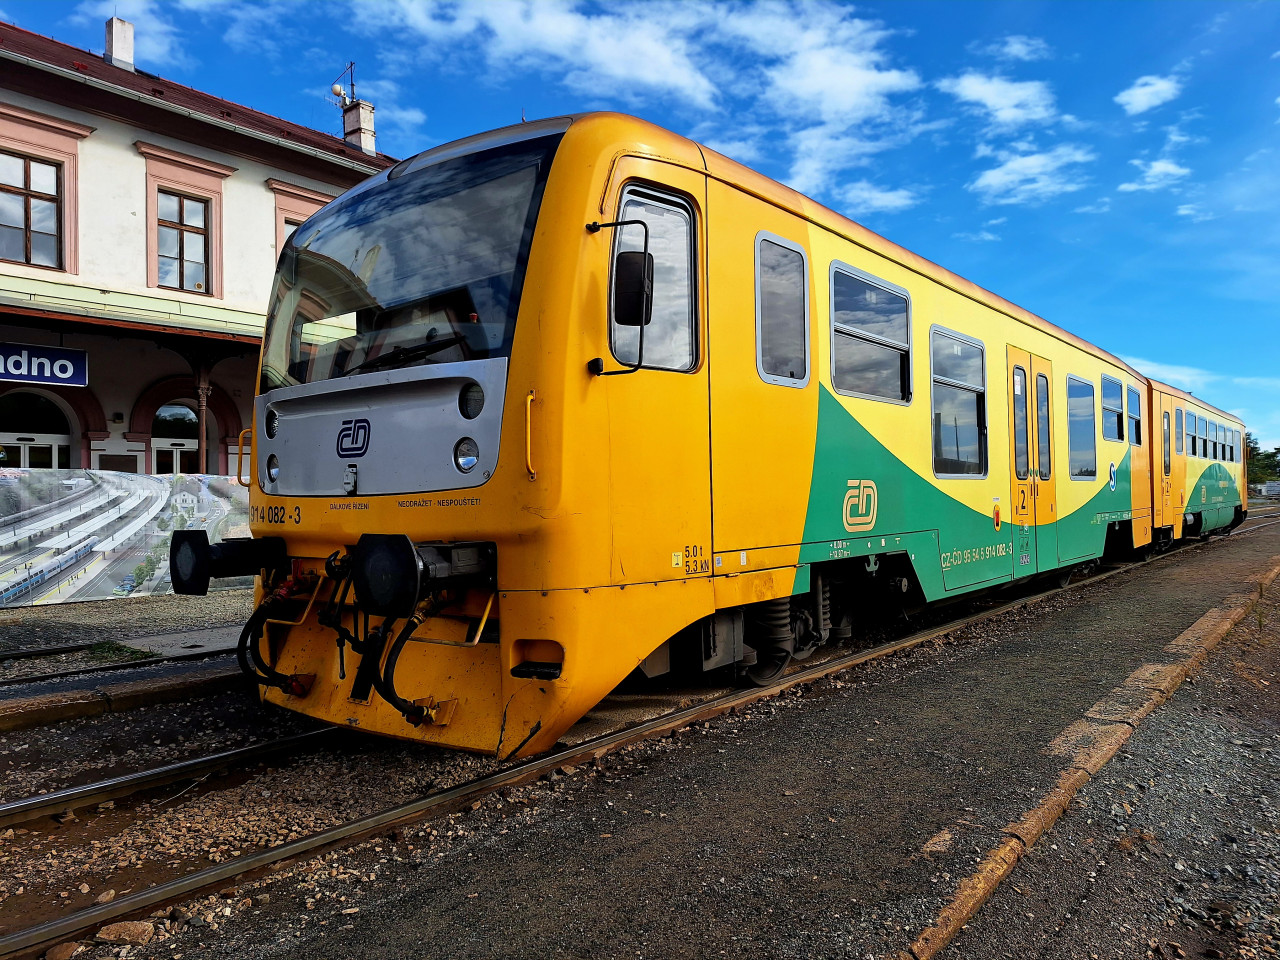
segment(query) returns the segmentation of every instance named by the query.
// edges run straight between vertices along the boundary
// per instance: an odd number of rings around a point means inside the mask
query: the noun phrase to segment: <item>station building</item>
[[[237,472],[242,428],[250,426],[258,352],[277,253],[293,228],[334,196],[395,162],[375,149],[372,105],[356,100],[343,108],[344,139],[301,126],[149,74],[133,64],[133,25],[114,17],[106,25],[106,52],[101,56],[6,24],[0,24],[0,454],[0,468],[85,468],[161,474]]]

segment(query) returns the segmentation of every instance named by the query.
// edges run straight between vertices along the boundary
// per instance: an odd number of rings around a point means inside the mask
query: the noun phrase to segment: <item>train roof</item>
[[[1243,427],[1245,424],[1241,418],[1209,403],[1184,390],[1158,380],[1149,379],[1150,385],[1159,391],[1173,396],[1194,404],[1208,411],[1229,419]]]

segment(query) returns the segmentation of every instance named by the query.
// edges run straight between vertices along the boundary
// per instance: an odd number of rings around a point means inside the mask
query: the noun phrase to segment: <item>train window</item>
[[[1242,462],[1242,452],[1241,435],[1239,430],[1234,430],[1234,437],[1233,449],[1234,453],[1234,462]]]
[[[1218,460],[1220,457],[1220,425],[1211,421],[1209,425],[1211,459]]]
[[[1029,448],[1027,402],[1027,388],[1025,372],[1021,367],[1015,367],[1013,373],[1014,454],[1016,479],[1025,480],[1029,475]]]
[[[1103,435],[1104,439],[1123,442],[1124,436],[1124,388],[1120,382],[1104,375],[1102,379]]]
[[[1163,414],[1163,472],[1166,477],[1170,475],[1171,471],[1171,451],[1170,447],[1171,435],[1170,415],[1166,410]]]
[[[1181,456],[1184,452],[1184,412],[1182,408],[1175,408],[1175,415],[1176,452]]]
[[[1071,479],[1080,480],[1095,479],[1097,474],[1096,463],[1095,388],[1093,383],[1069,376],[1067,382],[1068,405],[1069,472]]]
[[[1197,429],[1199,452],[1200,458],[1207,458],[1209,454],[1207,423],[1206,418],[1202,417],[1197,417]]]
[[[763,232],[757,235],[756,254],[756,299],[757,367],[760,375],[766,382],[802,388],[808,381],[808,363],[809,359],[807,259],[802,248],[790,241]]]
[[[1127,391],[1129,437],[1131,445],[1142,445],[1141,399],[1139,391],[1129,386]]]
[[[638,357],[640,326],[626,326],[610,321],[611,351],[620,362],[630,365],[642,362],[644,367],[678,371],[690,371],[696,364],[692,210],[678,198],[629,187],[624,193],[619,220],[643,220],[648,229],[649,252],[653,257],[653,285],[651,319],[644,328],[643,357]],[[643,250],[644,231],[638,224],[618,229],[615,254]]]
[[[833,263],[831,272],[833,340],[832,355],[832,384],[837,393],[907,403],[911,400],[909,297],[906,290],[892,286],[845,264]]]
[[[935,327],[931,332],[933,460],[935,475],[939,477],[984,477],[987,472],[984,349],[981,343],[958,334]]]
[[[1047,375],[1037,373],[1037,428],[1039,477],[1043,480],[1051,480],[1052,472],[1049,382]]]

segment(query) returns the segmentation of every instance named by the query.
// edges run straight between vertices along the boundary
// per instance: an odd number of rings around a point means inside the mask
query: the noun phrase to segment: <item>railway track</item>
[[[0,689],[23,685],[53,681],[93,674],[143,668],[172,663],[193,662],[235,655],[233,648],[222,650],[207,650],[190,653],[151,657],[142,659],[100,664],[60,671],[0,679]],[[40,656],[34,652],[31,656]],[[69,652],[61,650],[56,652]]]
[[[0,957],[24,957],[112,922],[141,915],[288,862],[374,837],[406,824],[433,819],[456,812],[497,791],[530,783],[558,768],[586,763],[638,742],[657,738],[852,668],[908,650],[962,628],[1001,616],[1010,611],[1183,553],[1178,550],[1105,570],[1066,585],[1025,596],[911,635],[862,650],[836,654],[824,660],[795,667],[781,679],[767,687],[736,690],[596,736],[444,790],[422,796],[276,846],[229,860],[27,929],[0,937]],[[155,769],[0,806],[0,827],[139,793],[143,790],[259,759],[297,746],[318,744],[332,731],[323,730]],[[1233,535],[1242,535],[1280,524],[1280,511],[1252,519]],[[1193,551],[1215,542],[1216,538],[1184,547]]]

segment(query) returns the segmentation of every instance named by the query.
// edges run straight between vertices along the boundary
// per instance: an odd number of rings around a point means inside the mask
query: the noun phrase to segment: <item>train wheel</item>
[[[788,645],[778,644],[757,651],[757,663],[744,667],[743,676],[753,685],[762,687],[767,686],[780,678],[792,660],[793,654]]]

